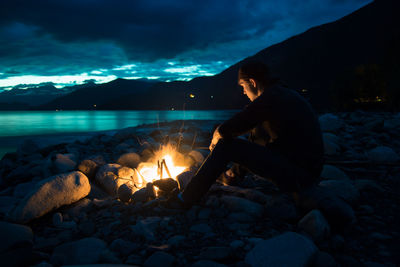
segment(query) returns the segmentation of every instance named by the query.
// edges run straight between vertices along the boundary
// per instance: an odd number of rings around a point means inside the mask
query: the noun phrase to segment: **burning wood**
[[[156,151],[154,157],[149,160],[150,161],[140,163],[136,170],[137,176],[137,183],[135,183],[136,187],[143,188],[147,183],[166,178],[171,178],[175,180],[177,176],[191,166],[185,160],[184,156],[177,151],[172,145],[167,145],[162,147],[159,151]]]

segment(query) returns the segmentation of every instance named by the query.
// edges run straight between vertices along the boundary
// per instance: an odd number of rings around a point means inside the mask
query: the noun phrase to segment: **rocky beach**
[[[281,192],[265,177],[249,174],[236,186],[215,184],[199,204],[186,211],[169,209],[158,204],[175,190],[182,190],[187,181],[209,153],[208,148],[215,121],[179,121],[139,126],[95,135],[87,139],[41,147],[32,140],[26,140],[15,153],[8,153],[0,160],[0,262],[2,266],[62,266],[66,265],[117,266],[341,266],[397,266],[400,261],[400,219],[399,195],[400,185],[400,113],[368,112],[350,112],[321,114],[319,118],[324,140],[325,162],[319,187],[329,191],[351,207],[349,212],[354,220],[345,227],[335,227],[318,208],[305,211],[297,208],[291,196]],[[149,162],[163,145],[169,145],[185,167],[185,172],[177,176],[177,181],[167,178],[152,182],[146,181],[138,171],[141,163]],[[164,166],[167,175],[170,170]]]

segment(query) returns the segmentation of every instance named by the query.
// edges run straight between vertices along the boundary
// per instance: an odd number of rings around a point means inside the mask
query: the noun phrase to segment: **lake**
[[[87,137],[89,133],[100,131],[114,130],[146,124],[178,120],[211,120],[222,121],[227,119],[237,112],[237,110],[220,110],[158,111],[150,111],[0,111],[0,158],[7,152],[15,151],[18,146],[24,139],[31,138],[46,140],[48,144],[64,141],[72,141],[80,138]]]

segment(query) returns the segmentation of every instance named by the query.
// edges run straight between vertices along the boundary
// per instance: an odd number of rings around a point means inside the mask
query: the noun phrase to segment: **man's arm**
[[[218,128],[218,132],[221,138],[230,138],[239,136],[247,133],[255,127],[255,126],[263,121],[268,119],[270,107],[265,96],[261,96],[251,103],[244,109],[225,122]]]

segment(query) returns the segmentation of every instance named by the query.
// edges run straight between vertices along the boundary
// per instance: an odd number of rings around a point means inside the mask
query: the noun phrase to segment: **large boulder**
[[[285,266],[289,267],[306,266],[311,261],[312,257],[318,250],[313,242],[304,236],[294,232],[287,232],[285,233],[270,239],[258,242],[252,250],[247,253],[245,260],[245,262],[251,266],[258,267],[262,267]]]
[[[118,164],[106,164],[101,167],[96,174],[96,180],[109,194],[113,196],[117,196],[119,187],[124,184],[134,185],[136,175],[134,170],[130,168],[122,166]]]
[[[51,263],[57,266],[71,264],[69,265],[84,264],[91,264],[98,263],[100,259],[102,253],[106,248],[107,244],[102,240],[95,238],[85,238],[80,240],[63,244],[55,248],[51,257]]]
[[[78,171],[72,172],[53,176],[47,179],[38,182],[31,192],[20,202],[11,215],[11,219],[17,222],[24,223],[28,222],[64,205],[67,205],[75,202],[83,198],[89,194],[91,187],[88,178],[82,173]]]

